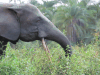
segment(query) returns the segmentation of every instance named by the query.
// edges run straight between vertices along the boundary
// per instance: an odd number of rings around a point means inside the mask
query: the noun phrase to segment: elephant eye
[[[41,21],[41,17],[38,17],[36,21],[36,22],[40,22]]]

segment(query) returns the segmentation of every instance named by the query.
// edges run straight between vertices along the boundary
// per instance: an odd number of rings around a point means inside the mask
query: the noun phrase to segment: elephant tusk
[[[45,42],[44,38],[42,38],[42,43],[45,50],[46,51],[49,53],[50,53],[50,49],[49,51],[48,47]]]
[[[50,53],[50,50],[48,49],[48,46],[46,44],[44,40],[44,38],[42,38],[42,45],[43,45],[45,51],[47,56],[48,56],[48,58],[49,58],[50,62],[52,63],[50,56],[47,54]],[[49,52],[47,53],[47,52]]]

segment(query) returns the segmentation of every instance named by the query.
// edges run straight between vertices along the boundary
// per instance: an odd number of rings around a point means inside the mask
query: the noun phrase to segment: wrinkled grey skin
[[[6,49],[6,45],[8,41],[9,41],[15,44],[19,39],[23,41],[30,42],[28,41],[41,40],[43,38],[54,41],[60,44],[64,49],[67,55],[69,52],[69,56],[71,56],[72,52],[71,50],[71,46],[69,41],[66,36],[64,36],[62,32],[54,26],[54,24],[44,16],[36,6],[29,4],[20,4],[22,5],[15,4],[17,5],[9,4],[0,4],[0,42],[1,40],[0,46],[1,50],[0,48],[0,55],[4,54],[3,53],[3,51],[1,51]],[[67,45],[69,45],[68,49],[67,46]],[[66,49],[67,47],[67,51]],[[67,56],[66,54],[65,56]]]

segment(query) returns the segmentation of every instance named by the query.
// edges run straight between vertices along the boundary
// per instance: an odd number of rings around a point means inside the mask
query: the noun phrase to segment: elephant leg
[[[8,41],[0,41],[0,56],[3,55],[5,55],[5,51],[6,47]]]

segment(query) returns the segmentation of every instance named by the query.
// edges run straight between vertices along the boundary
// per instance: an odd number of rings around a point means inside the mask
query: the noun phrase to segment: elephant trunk
[[[55,27],[50,31],[52,31],[51,34],[46,38],[53,41],[54,41],[58,43],[63,47],[66,54],[64,55],[67,57],[69,53],[69,55],[70,57],[72,53],[71,49],[72,51],[71,45],[68,39],[60,30]]]
[[[67,57],[68,55],[68,53],[70,57],[72,53],[71,49],[72,51],[70,43],[67,37],[57,28],[56,27],[53,23],[44,16],[42,14],[42,17],[44,21],[43,23],[45,24],[40,25],[42,24],[38,25],[38,31],[39,29],[38,36],[39,38],[43,38],[54,41],[58,43],[63,47],[66,54],[65,56]],[[68,45],[69,45],[69,46],[68,47]]]

